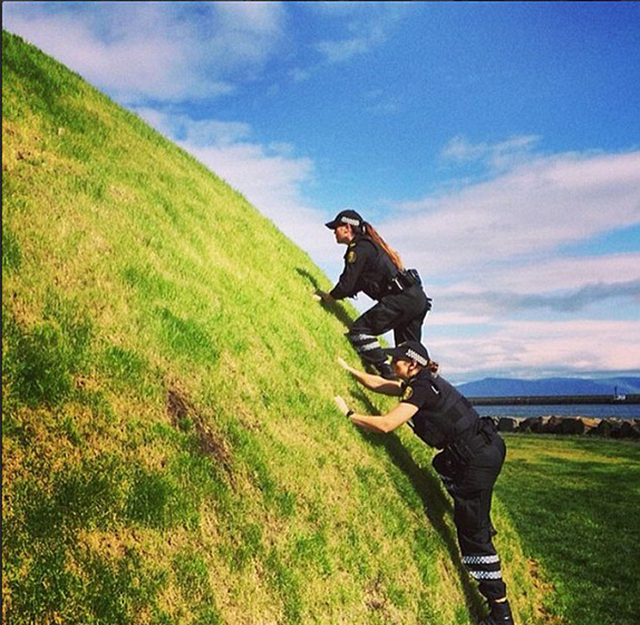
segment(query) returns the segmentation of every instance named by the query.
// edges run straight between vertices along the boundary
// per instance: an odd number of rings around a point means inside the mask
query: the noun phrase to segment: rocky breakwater
[[[497,419],[498,431],[506,432],[552,434],[564,434],[579,435],[583,434],[618,439],[635,439],[640,440],[640,419],[633,419],[570,417],[541,416],[528,418],[504,417]]]

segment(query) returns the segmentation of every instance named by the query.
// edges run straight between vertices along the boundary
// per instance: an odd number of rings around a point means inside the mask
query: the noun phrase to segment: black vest
[[[480,424],[480,418],[478,414],[466,398],[447,381],[425,369],[418,374],[418,376],[427,376],[427,381],[437,392],[438,400],[423,407],[419,407],[417,412],[412,419],[414,432],[425,442],[429,445],[441,449],[455,442],[463,436],[476,432]]]

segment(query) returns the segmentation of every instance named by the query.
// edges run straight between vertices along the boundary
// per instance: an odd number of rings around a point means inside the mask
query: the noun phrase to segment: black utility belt
[[[415,269],[408,269],[398,274],[390,280],[387,286],[387,290],[392,293],[399,293],[406,289],[416,285],[421,285],[421,280],[418,271]]]
[[[481,423],[478,430],[474,427],[463,433],[453,442],[447,445],[445,449],[450,453],[453,458],[461,464],[468,464],[479,450],[487,444],[491,442],[493,434],[495,433],[495,426],[491,427],[489,424]]]

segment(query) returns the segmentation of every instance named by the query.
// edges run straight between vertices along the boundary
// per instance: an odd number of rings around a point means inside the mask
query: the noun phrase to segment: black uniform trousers
[[[396,294],[390,294],[385,296],[370,309],[355,320],[347,334],[348,339],[365,364],[370,364],[379,368],[387,359],[383,352],[377,337],[389,331],[393,330],[396,345],[406,340],[420,341],[422,324],[431,306],[430,302],[421,286],[413,285]]]
[[[506,586],[502,578],[500,560],[492,541],[496,531],[492,525],[490,516],[493,487],[500,472],[506,455],[506,448],[503,440],[498,434],[495,426],[490,419],[481,419],[478,428],[478,433],[464,446],[469,453],[467,458],[461,458],[448,447],[433,459],[433,464],[454,502],[454,518],[462,560],[470,575],[479,582],[479,591],[490,601],[506,597]]]

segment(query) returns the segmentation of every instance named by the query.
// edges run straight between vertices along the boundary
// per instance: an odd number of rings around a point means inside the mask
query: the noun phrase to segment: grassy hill
[[[359,390],[334,363],[337,355],[357,363],[343,335],[351,307],[324,308],[310,298],[315,286],[327,289],[330,283],[305,254],[237,193],[198,162],[59,64],[16,37],[3,33],[3,624],[230,624],[466,625],[480,613],[481,600],[459,562],[449,503],[429,465],[432,453],[406,429],[385,437],[361,433],[336,412],[331,397],[340,392],[362,411],[384,410],[386,405]],[[498,542],[519,623],[531,625],[554,622],[542,607],[549,590],[527,556],[500,500],[495,505]]]

